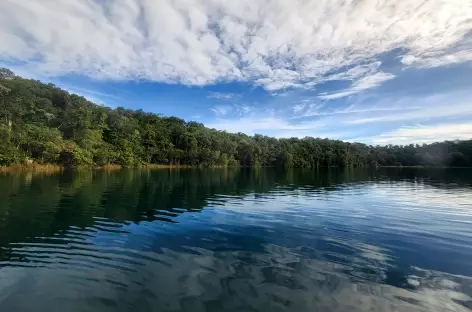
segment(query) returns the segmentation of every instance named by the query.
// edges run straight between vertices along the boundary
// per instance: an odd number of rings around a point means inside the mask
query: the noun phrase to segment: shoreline
[[[0,173],[13,172],[60,172],[66,170],[82,170],[109,171],[120,170],[128,168],[135,169],[183,169],[198,168],[198,167],[186,165],[175,165],[153,164],[144,165],[133,167],[125,167],[120,165],[114,164],[110,164],[102,166],[87,167],[85,166],[74,167],[70,167],[52,164],[33,164],[29,165],[20,165],[0,166]],[[218,167],[217,166],[211,168],[223,168],[222,166]]]
[[[188,169],[211,168],[277,168],[275,167],[237,167],[217,166],[203,167],[187,165],[177,165],[155,164],[150,164],[133,167],[127,167],[116,164],[110,164],[102,166],[88,167],[70,167],[52,164],[32,164],[28,165],[20,165],[0,166],[0,173],[17,172],[60,172],[66,170],[83,170],[106,171],[112,171],[126,169]],[[442,166],[379,166],[376,168],[370,167],[374,169],[387,168],[395,168],[400,169],[404,168],[409,169],[472,169],[472,167]],[[317,168],[297,168],[300,169],[309,169],[332,168],[343,169],[338,167],[319,167]],[[349,167],[344,169],[370,169],[368,168],[353,168]],[[293,169],[298,169],[294,167]]]
[[[453,166],[425,166],[417,165],[414,165],[410,166],[380,166],[377,168],[400,168],[419,169],[471,169],[472,167],[464,166],[465,167]]]

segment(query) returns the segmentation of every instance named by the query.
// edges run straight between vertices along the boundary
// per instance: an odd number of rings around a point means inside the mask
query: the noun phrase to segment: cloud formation
[[[399,63],[406,67],[435,67],[472,60],[469,33],[472,28],[472,6],[469,0],[428,0],[420,2],[407,0],[329,0],[315,1],[293,0],[243,0],[235,1],[213,0],[139,0],[103,1],[93,0],[7,1],[0,1],[0,59],[25,63],[29,70],[50,75],[79,74],[101,79],[125,80],[130,79],[144,79],[158,82],[203,85],[229,81],[239,81],[261,86],[272,92],[286,88],[314,88],[319,83],[336,79],[349,80],[353,82],[347,90],[321,95],[321,99],[334,99],[366,90],[393,78],[393,74],[383,70],[380,55],[400,50]]]
[[[408,97],[399,99],[389,100],[391,103],[382,103],[385,110],[399,108],[394,114],[359,114],[353,118],[347,120],[347,124],[356,125],[379,123],[408,122],[416,122],[436,120],[443,120],[447,118],[463,118],[469,116],[472,118],[472,107],[470,99],[470,94],[466,92],[456,92],[452,93],[435,94],[418,98],[416,97]]]
[[[210,109],[218,116],[223,116],[227,115],[232,109],[231,106],[226,106],[222,105],[224,106],[216,106]]]
[[[210,92],[207,97],[207,98],[221,100],[232,100],[240,97],[239,96],[239,95],[234,93],[216,92]]]
[[[319,98],[327,100],[330,99],[336,99],[355,94],[371,88],[373,88],[388,80],[392,79],[396,76],[388,73],[378,72],[370,75],[363,76],[354,82],[351,87],[340,92],[319,95]]]
[[[234,118],[235,117],[247,117],[251,114],[253,110],[252,107],[245,105],[238,104],[234,104],[232,105],[218,105],[210,109],[216,116],[221,117],[225,116],[230,115]]]
[[[387,144],[393,144],[406,145],[412,143],[428,143],[439,142],[447,140],[467,140],[472,138],[472,123],[463,123],[461,124],[439,124],[427,126],[420,125],[400,128],[373,138],[372,140],[374,144],[384,145]]]
[[[357,97],[343,101],[342,105],[334,105],[312,97],[295,100],[292,105],[287,106],[285,101],[279,106],[272,104],[265,106],[248,107],[249,110],[243,110],[244,106],[238,104],[213,107],[217,119],[205,123],[210,127],[231,132],[243,132],[249,134],[261,133],[277,137],[297,137],[301,138],[306,136],[334,138],[351,141],[357,141],[373,144],[388,144],[392,143],[407,144],[472,138],[472,133],[464,132],[463,124],[467,124],[472,117],[472,107],[470,103],[470,93],[466,91],[457,91],[430,95],[395,97],[372,96],[368,97]],[[446,123],[448,130],[443,130]],[[416,128],[425,130],[412,130]]]
[[[273,116],[271,117],[247,117],[235,120],[222,119],[208,125],[208,127],[231,132],[243,132],[253,134],[259,133],[265,131],[297,131],[298,133],[302,130],[313,130],[322,126],[321,124],[312,122],[308,123],[291,124],[285,120]]]

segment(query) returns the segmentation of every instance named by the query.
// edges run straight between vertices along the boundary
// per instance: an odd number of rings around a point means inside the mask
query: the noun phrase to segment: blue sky
[[[173,1],[131,0],[108,2],[100,0],[38,1],[0,1],[0,65],[8,67],[20,75],[47,81],[99,103],[112,107],[123,106],[201,122],[210,127],[232,132],[259,133],[277,137],[323,137],[376,144],[406,144],[472,138],[472,5],[464,0],[424,1],[420,4],[410,0],[312,1],[292,0],[230,1],[216,0],[177,0]]]

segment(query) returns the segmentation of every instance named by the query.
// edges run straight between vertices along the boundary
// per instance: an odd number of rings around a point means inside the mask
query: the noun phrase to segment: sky
[[[209,127],[232,132],[257,133],[277,137],[322,137],[375,144],[408,144],[472,138],[472,0],[123,0],[117,1],[95,0],[50,0],[46,1],[4,0],[0,2],[0,66],[12,69],[17,75],[49,82],[97,103],[112,107],[122,106],[200,122]]]

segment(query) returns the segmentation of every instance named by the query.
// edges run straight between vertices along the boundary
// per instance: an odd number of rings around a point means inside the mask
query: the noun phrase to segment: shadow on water
[[[192,170],[126,170],[114,172],[85,171],[60,173],[56,175],[12,174],[0,176],[0,303],[6,310],[91,311],[315,311],[412,311],[466,310],[472,306],[472,268],[469,263],[472,256],[472,174],[466,170],[386,168],[378,170],[242,170],[220,169]]]

